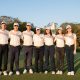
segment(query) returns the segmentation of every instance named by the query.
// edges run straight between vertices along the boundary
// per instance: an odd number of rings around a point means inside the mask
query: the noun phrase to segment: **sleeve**
[[[9,31],[7,31],[8,38],[9,40]]]
[[[33,36],[33,43],[35,39],[35,33]]]
[[[55,35],[54,41],[58,40],[57,39],[57,35]]]
[[[22,39],[22,32],[20,32],[20,39]]]
[[[75,33],[74,35],[74,39],[78,38],[77,37]]]
[[[22,31],[21,37],[22,41],[24,37],[23,38],[23,33]]]
[[[11,38],[11,31],[7,34],[9,34],[9,38]]]

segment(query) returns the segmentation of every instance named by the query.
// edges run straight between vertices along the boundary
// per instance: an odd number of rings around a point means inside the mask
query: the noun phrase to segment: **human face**
[[[14,31],[18,31],[18,25],[14,25]]]
[[[36,34],[40,34],[40,29],[37,29],[36,32]]]
[[[58,32],[60,34],[62,34],[62,30],[59,29]]]
[[[72,28],[68,28],[67,31],[68,33],[72,32]]]
[[[50,34],[50,29],[46,29],[46,33],[49,34]]]
[[[7,26],[5,25],[7,24],[2,24],[1,26],[2,30],[5,30]]]
[[[26,26],[27,30],[31,31],[29,30],[31,30],[31,26],[28,25]]]

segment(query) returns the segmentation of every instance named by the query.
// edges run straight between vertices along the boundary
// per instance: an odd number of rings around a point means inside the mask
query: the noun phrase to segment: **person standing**
[[[7,70],[8,56],[8,42],[9,36],[9,32],[10,31],[6,30],[6,26],[7,27],[5,22],[4,21],[2,22],[1,23],[0,36],[0,76],[2,73],[2,58],[4,60],[4,64],[3,73],[5,75],[7,75]]]
[[[76,33],[75,35],[72,31],[72,29],[71,25],[67,25],[66,28],[65,41],[65,48],[67,61],[68,68],[68,72],[67,75],[74,75],[74,54],[76,54]]]
[[[56,74],[63,74],[63,70],[64,62],[64,56],[65,52],[64,49],[65,45],[64,40],[64,35],[62,29],[62,27],[59,27],[57,30],[55,38],[54,42],[55,40],[56,44],[56,52],[57,64],[57,70]]]
[[[43,72],[43,62],[44,48],[44,36],[45,35],[41,34],[40,28],[36,28],[36,32],[33,37],[34,46],[34,50],[35,64],[35,72],[40,72],[40,73]],[[40,65],[40,71],[39,70],[38,66],[39,67]]]
[[[23,40],[23,47],[24,61],[24,69],[23,74],[27,73],[28,70],[30,74],[33,74],[33,71],[31,67],[32,65],[31,66],[32,62],[33,50],[33,37],[34,33],[35,32],[31,31],[31,27],[32,27],[31,23],[27,23],[26,26],[27,30],[25,32],[24,30],[22,34]]]
[[[14,23],[13,28],[14,29],[9,32],[10,42],[9,52],[10,56],[10,70],[9,75],[12,75],[13,73],[14,62],[15,62],[16,70],[16,75],[20,75],[19,66],[19,62],[20,48],[20,41],[22,33],[18,30],[19,26],[19,24],[18,23]]]
[[[49,56],[50,58],[50,65],[51,67],[50,68],[52,72],[52,74],[55,74],[55,60],[54,56],[55,52],[54,40],[54,36],[53,38],[52,33],[49,27],[47,27],[45,31],[44,41],[45,45],[44,53],[45,57],[45,74],[49,73],[48,72],[49,60]]]

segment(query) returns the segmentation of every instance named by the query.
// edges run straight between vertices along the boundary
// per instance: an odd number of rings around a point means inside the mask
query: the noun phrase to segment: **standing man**
[[[33,47],[33,36],[34,32],[32,30],[31,32],[31,27],[32,27],[31,23],[27,23],[26,28],[28,30],[24,31],[23,32],[23,46],[24,60],[24,69],[23,73],[24,75],[27,71],[28,70],[30,74],[33,74],[33,71],[31,67],[32,61]]]
[[[18,31],[19,25],[18,23],[14,23],[13,27],[13,31],[12,29],[9,34],[10,40],[10,46],[9,50],[10,56],[10,70],[9,75],[12,75],[13,73],[13,69],[14,63],[15,61],[16,71],[16,75],[19,75],[20,74],[19,69],[19,61],[20,49],[20,45],[21,33],[22,32]]]
[[[45,35],[41,34],[41,32],[40,28],[36,28],[36,32],[33,37],[34,46],[34,50],[35,64],[35,72],[39,72],[41,72],[39,73],[43,72],[43,62],[44,48],[44,36]],[[39,70],[39,65],[40,67],[40,71]]]
[[[8,56],[8,43],[9,35],[8,37],[9,31],[6,30],[6,26],[7,27],[5,22],[3,22],[1,23],[0,36],[0,76],[2,73],[2,68],[1,70],[2,64],[2,58],[4,60],[4,64],[3,73],[5,75],[7,75],[7,70]]]

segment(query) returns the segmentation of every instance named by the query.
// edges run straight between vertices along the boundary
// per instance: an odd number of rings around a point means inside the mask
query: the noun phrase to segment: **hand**
[[[74,50],[74,55],[76,55],[76,50]]]

